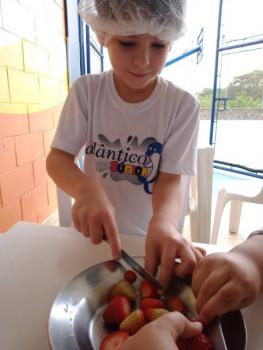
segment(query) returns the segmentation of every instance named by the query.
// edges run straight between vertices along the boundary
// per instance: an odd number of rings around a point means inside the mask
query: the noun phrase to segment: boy
[[[178,223],[180,212],[180,179],[182,174],[193,175],[195,171],[196,145],[197,141],[199,104],[193,96],[160,77],[159,74],[165,63],[173,41],[181,35],[184,29],[185,0],[163,1],[146,1],[89,0],[80,2],[80,14],[96,33],[101,44],[107,48],[112,66],[112,71],[82,77],[74,84],[65,103],[57,130],[47,162],[47,169],[56,184],[76,200],[72,210],[73,222],[76,228],[91,239],[92,243],[99,244],[105,237],[111,246],[113,258],[118,259],[120,255],[120,244],[119,233],[140,235],[147,234],[145,249],[146,268],[154,274],[160,262],[160,281],[167,284],[174,270],[181,276],[191,273],[196,263],[201,257],[201,253],[182,237],[178,229]],[[85,144],[85,169],[83,174],[74,163],[74,158]],[[183,263],[175,265],[175,258],[180,258]]]

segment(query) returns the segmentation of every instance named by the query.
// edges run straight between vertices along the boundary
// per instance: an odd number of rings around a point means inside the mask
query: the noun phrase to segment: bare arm
[[[164,216],[177,230],[178,228],[179,221],[181,202],[181,176],[172,174],[164,173],[159,173],[158,178],[154,186],[152,203],[153,205],[153,215]]]
[[[262,254],[263,248],[263,235],[256,235],[239,245],[235,247],[230,251],[235,252],[236,252],[244,255],[252,261],[254,262],[255,266],[258,271],[260,286],[261,290],[263,287],[263,252]]]
[[[52,148],[47,158],[46,162],[47,172],[57,185],[59,187],[68,194],[75,199],[84,191],[88,191],[90,186],[95,182],[94,179],[88,178],[79,168],[75,163],[75,156],[71,154],[58,149]]]
[[[115,219],[115,214],[114,209],[106,195],[99,181],[94,177],[88,176],[83,173],[74,162],[75,156],[68,153],[57,149],[52,149],[47,158],[47,171],[57,185],[76,200],[72,208],[72,218],[75,227],[86,236],[90,238],[92,243],[97,244],[101,242],[106,237],[111,247],[113,258],[118,259],[120,255],[120,243],[118,231]]]
[[[227,253],[218,253],[209,255],[199,262],[195,269],[193,274],[192,287],[197,297],[197,310],[200,316],[200,320],[206,323],[214,318],[223,314],[228,311],[242,308],[249,305],[254,301],[263,285],[263,256],[262,252],[263,244],[263,236],[254,236],[235,247]]]

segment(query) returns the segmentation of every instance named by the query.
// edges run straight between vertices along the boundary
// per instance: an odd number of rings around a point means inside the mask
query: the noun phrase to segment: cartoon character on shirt
[[[162,148],[162,144],[152,137],[148,137],[140,144],[137,137],[131,136],[124,140],[116,139],[112,142],[107,139],[104,135],[99,135],[99,142],[96,142],[86,147],[86,155],[92,155],[95,159],[97,171],[101,173],[103,178],[107,177],[110,173],[111,180],[116,181],[121,181],[126,180],[135,185],[143,185],[144,191],[149,194],[151,194],[150,185],[155,182],[159,165]]]

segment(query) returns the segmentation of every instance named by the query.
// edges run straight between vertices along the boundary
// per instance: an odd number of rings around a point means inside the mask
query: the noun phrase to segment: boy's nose
[[[143,49],[139,49],[134,55],[133,59],[133,63],[137,66],[141,67],[141,68],[146,66],[149,65],[150,61],[149,53],[148,50]]]

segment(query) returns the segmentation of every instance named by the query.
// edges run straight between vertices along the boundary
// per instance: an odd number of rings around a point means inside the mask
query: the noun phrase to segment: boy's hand
[[[151,220],[148,229],[145,246],[145,259],[146,257],[145,267],[148,271],[155,275],[159,264],[160,264],[160,281],[167,287],[174,272],[178,277],[183,277],[189,274],[191,274],[198,260],[202,258],[202,253],[189,242],[178,232],[174,226],[167,218],[156,215],[154,215]],[[174,259],[181,259],[181,263],[176,263]]]
[[[240,309],[248,305],[255,299],[260,287],[260,274],[254,262],[244,254],[232,251],[228,253],[221,253],[211,254],[207,256],[198,263],[193,273],[192,284],[192,288],[197,298],[197,308],[200,320],[205,324],[214,318],[232,310]]]
[[[136,349],[145,350],[158,350],[162,349],[177,350],[178,348],[175,343],[178,337],[187,338],[193,337],[199,335],[202,330],[202,324],[198,322],[191,322],[186,319],[181,313],[177,312],[170,312],[151,322],[142,328],[134,335],[128,338],[123,347],[123,350],[132,350]]]
[[[120,256],[120,242],[119,235],[116,223],[114,209],[104,192],[97,183],[94,182],[89,188],[87,192],[83,191],[78,195],[72,208],[72,213],[73,223],[77,230],[81,232],[90,239],[93,244],[99,244],[105,239],[107,240],[111,248],[113,258],[117,260]]]

